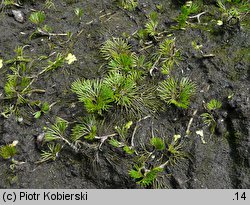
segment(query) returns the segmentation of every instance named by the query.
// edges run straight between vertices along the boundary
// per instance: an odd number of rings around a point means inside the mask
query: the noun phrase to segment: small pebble
[[[16,10],[12,10],[12,14],[13,14],[15,20],[20,23],[24,23],[25,19],[24,17],[24,13],[22,11]]]
[[[23,122],[23,117],[18,117],[17,120],[20,124],[21,123]]]
[[[44,139],[45,135],[45,133],[42,133],[38,135],[37,138],[37,142],[42,143]]]
[[[45,132],[41,133],[37,136],[36,137],[36,141],[35,142],[38,149],[41,149],[43,141],[44,141],[45,133],[43,133]]]

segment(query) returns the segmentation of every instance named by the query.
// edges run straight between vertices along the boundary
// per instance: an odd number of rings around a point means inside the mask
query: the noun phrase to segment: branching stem
[[[131,147],[134,147],[134,140],[135,134],[139,126],[138,124],[143,120],[144,120],[151,117],[149,114],[148,116],[144,116],[146,117],[140,119],[140,120],[136,122],[136,125],[133,132],[131,140]]]
[[[95,139],[100,139],[101,142],[99,146],[99,150],[101,150],[101,147],[106,140],[110,137],[113,137],[117,135],[117,133],[113,133],[113,134],[102,136],[95,136]]]
[[[200,18],[202,15],[207,13],[207,11],[203,11],[205,12],[202,12],[198,14],[193,16],[189,16],[189,19],[197,18],[198,23],[200,23]]]

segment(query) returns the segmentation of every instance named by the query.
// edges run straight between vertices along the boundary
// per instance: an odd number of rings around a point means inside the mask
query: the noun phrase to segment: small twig
[[[197,108],[193,113],[192,117],[190,119],[187,127],[186,134],[189,135],[190,133],[190,128],[193,121],[193,119],[196,114],[198,110]]]
[[[100,16],[99,15],[99,20],[101,20],[101,18],[105,18],[104,17],[113,15],[115,12],[110,12],[105,14],[104,14]]]
[[[159,166],[159,168],[163,168],[162,169],[166,166],[168,165],[169,161],[169,160]]]
[[[161,36],[164,34],[169,33],[169,31],[164,31],[160,32],[156,35]]]
[[[35,78],[33,78],[30,82],[24,89],[22,92],[24,94],[27,89],[32,85],[35,80]]]
[[[86,25],[92,24],[94,21],[95,20],[92,20],[88,22],[87,21]]]
[[[34,93],[32,92],[41,93],[45,93],[46,91],[47,90],[39,89],[32,89],[34,90],[30,90],[29,93]]]
[[[27,162],[18,161],[13,158],[12,158],[11,162],[16,165],[21,165]]]
[[[199,24],[200,22],[200,18],[202,15],[207,13],[207,11],[203,11],[205,12],[202,12],[198,14],[193,16],[189,16],[189,19],[197,18]]]
[[[134,140],[135,134],[138,128],[138,124],[143,120],[147,119],[147,118],[151,117],[149,114],[148,116],[144,116],[146,117],[140,119],[140,120],[136,122],[136,125],[133,132],[131,140],[131,147],[134,147]]]
[[[213,54],[203,54],[202,57],[205,58],[215,57],[215,55]]]
[[[139,52],[144,51],[142,50],[147,50],[149,48],[153,46],[153,44],[151,44],[149,45],[144,47],[139,50]]]
[[[51,109],[54,105],[58,103],[59,101],[55,102],[53,102],[53,103],[49,105],[49,109]]]
[[[50,36],[66,36],[69,34],[63,33],[52,33],[41,30],[43,29],[38,28],[37,30],[41,35]]]
[[[117,135],[117,133],[113,133],[113,134],[102,136],[98,137],[100,136],[95,136],[95,139],[100,139],[101,142],[99,146],[99,150],[101,150],[101,147],[106,140],[110,137],[113,137]]]
[[[22,92],[23,93],[25,93],[26,90],[27,92],[27,90],[34,82],[37,78],[45,72],[47,71],[50,66],[47,66],[46,68],[41,71],[36,75],[31,77],[32,79],[28,85],[26,86]],[[38,89],[34,90],[32,91],[34,92],[45,92],[45,90],[41,90]],[[54,51],[53,53],[48,56],[50,57],[56,53]]]
[[[67,139],[60,135],[60,138],[66,143],[76,152],[80,151],[79,150],[79,148],[74,145],[75,144],[70,143]]]
[[[157,69],[156,65],[157,65],[160,60],[162,56],[163,55],[159,55],[158,59],[156,60],[149,72],[151,76],[153,76],[152,73],[155,69]]]
[[[131,140],[131,147],[134,147],[134,137],[138,127],[137,124],[136,125],[133,132]]]

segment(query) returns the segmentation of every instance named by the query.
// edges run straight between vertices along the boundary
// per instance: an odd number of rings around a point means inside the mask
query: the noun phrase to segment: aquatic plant
[[[125,73],[129,73],[133,72],[133,71],[136,66],[136,55],[123,53],[121,54],[119,54],[115,57],[109,62],[108,67],[109,67],[111,71],[121,71]]]
[[[65,56],[60,53],[59,52],[56,56],[54,61],[50,60],[48,60],[48,66],[46,66],[43,70],[38,73],[38,75],[40,75],[49,71],[55,70],[56,69],[62,66],[65,61]]]
[[[144,113],[150,112],[154,112],[156,110],[157,104],[155,103],[155,99],[150,90],[149,90],[137,85],[133,76],[126,76],[121,74],[117,72],[111,72],[102,80],[78,80],[72,83],[72,91],[76,93],[78,97],[79,101],[84,103],[86,110],[90,113],[97,113],[101,115],[115,105],[118,106],[116,107],[130,116],[140,116]]]
[[[45,13],[42,11],[39,11],[31,13],[30,17],[29,18],[30,21],[35,24],[39,26],[45,21],[45,17],[46,17]]]
[[[29,38],[32,39],[32,38],[38,36],[36,35],[42,36],[46,36],[50,37],[55,36],[66,36],[70,37],[71,35],[71,33],[70,32],[66,33],[52,33],[52,27],[49,26],[45,24],[44,23],[46,16],[44,12],[45,11],[37,11],[30,14],[29,20],[36,25],[35,31],[31,34]],[[50,5],[53,6],[53,4]],[[48,3],[50,3],[49,1]]]
[[[161,138],[157,137],[152,137],[154,138],[151,138],[150,142],[152,146],[155,146],[153,147],[157,150],[164,150],[166,147],[164,142]]]
[[[158,13],[156,12],[151,12],[149,15],[147,23],[145,25],[145,30],[147,34],[151,37],[156,37],[158,33],[157,28],[159,23],[158,20]]]
[[[184,150],[183,152],[184,145],[184,141],[179,140],[179,138],[174,138],[171,143],[170,143],[167,145],[168,149],[167,147],[168,154],[167,152],[168,157],[168,161],[166,163],[172,166],[176,165],[178,163],[182,160],[189,157],[188,152],[187,154]]]
[[[10,65],[10,69],[11,73],[7,75],[7,82],[5,83],[4,90],[7,98],[10,99],[16,99],[16,104],[25,104],[27,101],[25,97],[26,95],[31,93],[33,92],[31,88],[30,87],[31,78],[27,77],[27,73],[29,70],[27,63],[31,62],[31,58],[25,56],[23,51],[25,47],[18,46],[15,50],[16,54],[16,57],[5,62],[8,65]]]
[[[201,114],[202,119],[206,126],[210,127],[210,131],[212,135],[213,133],[214,135],[215,131],[217,124],[216,119],[216,115],[215,111],[221,108],[222,107],[222,103],[219,101],[215,99],[213,99],[211,100],[207,103],[205,107],[207,110],[207,112]]]
[[[197,4],[192,1],[187,1],[186,4],[184,4],[181,8],[181,12],[177,18],[176,19],[177,23],[178,21],[178,25],[175,27],[173,28],[181,29],[185,29],[187,23],[188,17],[189,19],[190,14],[196,13],[198,11],[199,7]]]
[[[12,6],[20,6],[20,3],[19,3],[14,0],[2,0],[1,4],[0,5],[1,6],[5,7]]]
[[[150,186],[154,182],[157,177],[158,174],[163,171],[163,168],[159,167],[155,167],[149,170],[145,169],[145,167],[140,167],[136,165],[135,164],[134,169],[133,169],[129,171],[130,176],[136,180],[138,184],[139,184],[144,187]]]
[[[121,126],[115,126],[115,130],[117,133],[117,135],[113,137],[108,140],[108,143],[116,148],[123,148],[123,151],[128,154],[130,155],[134,154],[135,150],[133,146],[128,144],[130,143],[128,142],[129,138],[129,131],[134,122],[130,121],[125,124]]]
[[[214,134],[217,124],[217,123],[214,117],[211,113],[202,113],[201,115],[202,119],[205,124],[206,125],[210,127],[210,130],[211,134]]]
[[[17,150],[16,149],[16,145],[18,142],[19,141],[15,141],[11,144],[10,144],[0,147],[0,156],[4,159],[8,159],[13,158],[16,154]]]
[[[49,9],[55,9],[55,5],[53,0],[46,0],[45,3],[45,7]]]
[[[72,91],[76,93],[80,102],[83,102],[87,111],[91,113],[97,113],[101,115],[102,115],[103,112],[108,110],[111,106],[111,102],[113,102],[113,96],[114,94],[112,88],[105,84],[100,80],[76,80],[76,81],[72,83]]]
[[[38,105],[40,109],[41,110],[37,111],[33,114],[35,119],[40,118],[41,115],[44,114],[48,113],[50,109],[50,104],[49,106],[48,102],[43,102],[45,103],[39,103]]]
[[[171,143],[167,144],[164,142],[162,138],[156,137],[152,137],[150,141],[151,146],[155,148],[153,151],[144,153],[141,152],[137,158],[137,162],[129,172],[130,176],[139,184],[144,187],[148,187],[153,185],[156,181],[159,175],[163,175],[166,166],[174,166],[182,160],[188,157],[188,155],[183,149],[183,144],[179,138],[174,138]],[[138,151],[136,149],[136,154]]]
[[[46,162],[51,160],[55,161],[58,157],[59,153],[60,152],[62,147],[61,146],[59,143],[51,143],[49,144],[48,145],[48,150],[42,150],[41,156],[39,161],[36,163],[41,163]]]
[[[181,59],[180,54],[180,50],[176,49],[175,42],[175,38],[167,38],[160,44],[159,49],[157,53],[157,58],[156,62],[161,60],[162,58],[162,66],[161,70],[162,74],[168,75],[171,71],[175,65],[178,65],[178,63]]]
[[[82,8],[75,8],[74,11],[75,14],[80,21],[84,13]]]
[[[65,56],[59,53],[56,55],[55,60],[51,60],[52,57],[42,56],[31,58],[24,53],[24,48],[28,46],[19,46],[15,49],[16,55],[14,58],[4,61],[5,65],[9,67],[9,71],[7,75],[7,80],[4,86],[5,95],[5,99],[14,100],[10,103],[12,103],[13,107],[9,106],[0,114],[4,115],[6,117],[13,113],[18,115],[19,107],[22,105],[29,105],[29,107],[38,106],[40,110],[33,115],[38,119],[42,113],[46,113],[48,111],[48,107],[46,104],[42,105],[38,105],[38,103],[34,102],[29,98],[32,93],[45,93],[46,91],[42,89],[33,88],[33,84],[41,75],[45,73],[56,69],[63,65],[65,60]],[[37,72],[36,74],[33,72],[34,64],[39,61],[42,70]],[[47,59],[47,63],[43,62],[43,60]],[[41,65],[42,62],[42,65],[46,64],[43,68]]]
[[[125,108],[126,109],[133,109],[133,105],[132,104],[134,99],[138,96],[137,92],[138,92],[136,84],[134,80],[134,79],[129,76],[125,76],[117,72],[113,72],[108,75],[108,76],[104,78],[103,83],[103,84],[111,89],[112,89],[113,93],[112,99],[116,104]]]
[[[211,110],[220,109],[222,107],[222,103],[219,101],[215,99],[210,100],[207,104],[207,109],[211,111]]]
[[[190,99],[194,94],[196,89],[196,85],[187,78],[181,78],[181,80],[177,80],[171,77],[170,77],[159,84],[159,87],[157,88],[158,94],[162,100],[168,104],[173,104],[177,106],[185,109],[188,108],[189,104],[190,104]]]
[[[53,141],[55,140],[64,138],[64,137],[66,130],[67,126],[68,128],[68,122],[65,120],[61,118],[57,117],[56,120],[55,124],[48,128],[46,128],[45,136],[45,140],[49,142],[49,141]]]
[[[131,47],[128,43],[128,42],[121,38],[114,38],[109,40],[108,40],[101,46],[100,51],[103,57],[107,60],[114,59],[121,54],[131,54]]]
[[[26,103],[26,100],[24,96],[30,92],[32,90],[28,87],[30,83],[30,79],[26,77],[21,77],[21,79],[18,75],[14,74],[9,74],[7,77],[7,81],[4,87],[5,93],[7,98],[11,99],[16,98],[17,100],[17,104],[22,104]],[[12,66],[12,71],[17,72],[19,72],[19,68],[21,67],[25,67],[24,63],[23,65],[22,63],[17,69],[13,67]]]
[[[228,25],[232,23],[233,25],[233,21],[236,20],[234,23],[238,23],[244,19],[249,11],[249,2],[246,0],[239,1],[227,0],[217,0],[217,4],[221,12],[221,20],[223,24]]]
[[[121,5],[123,8],[128,10],[131,11],[135,10],[138,5],[138,1],[136,0],[121,0]]]
[[[81,120],[82,121],[78,123],[73,127],[72,131],[71,138],[72,139],[74,143],[82,138],[83,138],[90,141],[94,140],[97,135],[97,127],[100,126],[100,123],[98,123],[94,115],[90,115]]]
[[[43,128],[45,129],[44,141],[49,143],[53,143],[58,142],[66,144],[70,147],[75,151],[76,151],[77,153],[78,149],[73,143],[68,140],[66,132],[69,124],[69,122],[59,117],[56,117],[55,123],[50,126],[51,127],[47,127]],[[54,148],[56,148],[55,146]]]

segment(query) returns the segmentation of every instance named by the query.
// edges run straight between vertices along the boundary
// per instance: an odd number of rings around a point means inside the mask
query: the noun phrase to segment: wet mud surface
[[[114,37],[124,37],[131,36],[139,29],[144,27],[148,14],[153,11],[157,11],[157,5],[162,4],[164,9],[160,14],[160,29],[167,32],[163,35],[173,34],[176,39],[176,47],[181,50],[182,59],[177,67],[173,71],[176,76],[187,76],[197,83],[197,92],[188,109],[184,110],[172,106],[159,114],[154,118],[147,119],[141,122],[137,133],[136,140],[147,139],[152,130],[152,123],[156,130],[161,130],[167,137],[177,133],[184,137],[190,119],[192,116],[191,134],[187,136],[185,150],[191,156],[167,170],[172,175],[164,179],[164,188],[250,188],[250,68],[249,59],[250,33],[248,27],[227,30],[215,35],[201,29],[189,28],[185,30],[171,30],[170,26],[175,24],[174,19],[180,11],[179,7],[171,1],[160,1],[140,0],[137,10],[131,12],[123,9],[112,0],[76,0],[72,1],[68,0],[59,1],[54,0],[55,9],[44,8],[44,1],[24,2],[22,7],[14,7],[2,9],[0,16],[0,59],[7,60],[13,58],[15,47],[27,45],[24,50],[27,55],[36,57],[42,55],[50,55],[54,52],[71,52],[77,57],[77,61],[70,65],[65,64],[56,70],[41,75],[32,86],[46,91],[42,93],[34,93],[30,97],[33,101],[40,100],[55,104],[47,114],[42,116],[38,119],[34,119],[31,108],[25,106],[20,109],[25,119],[19,123],[15,115],[0,118],[0,145],[6,145],[18,139],[16,160],[23,163],[10,170],[10,161],[0,158],[0,188],[141,188],[128,174],[130,157],[105,145],[98,153],[99,165],[93,165],[95,155],[90,157],[80,153],[75,153],[71,148],[65,148],[56,160],[39,164],[41,151],[36,144],[36,137],[43,132],[43,128],[54,122],[57,116],[72,122],[86,114],[81,103],[77,102],[77,97],[71,92],[71,84],[77,79],[91,79],[104,76],[105,71],[100,69],[105,60],[100,56],[100,47],[105,41]],[[44,10],[46,14],[45,23],[53,28],[53,33],[63,33],[72,32],[73,36],[68,42],[65,36],[40,36],[30,39],[29,37],[34,31],[34,25],[27,19],[33,10]],[[222,102],[222,107],[216,114],[217,126],[215,134],[211,136],[209,128],[205,126],[200,115],[205,112],[204,103],[216,98]],[[7,80],[6,76],[9,72],[8,66],[4,65],[0,70],[0,108],[2,113],[5,106],[13,102],[4,100],[4,86]],[[25,18],[23,23],[17,22],[11,12],[12,8],[23,12]],[[213,57],[202,57],[200,51],[195,50],[191,44],[193,40],[203,45],[202,50],[204,54],[213,54]],[[127,40],[135,51],[141,49],[137,41],[132,37]],[[82,8],[84,13],[80,21],[74,14],[74,8]],[[202,129],[204,133],[204,141],[195,132]],[[34,71],[39,70],[40,62],[34,62]],[[214,4],[208,1],[208,8],[213,8]],[[112,155],[113,163],[108,160],[108,155]],[[193,116],[195,109],[197,113]]]

